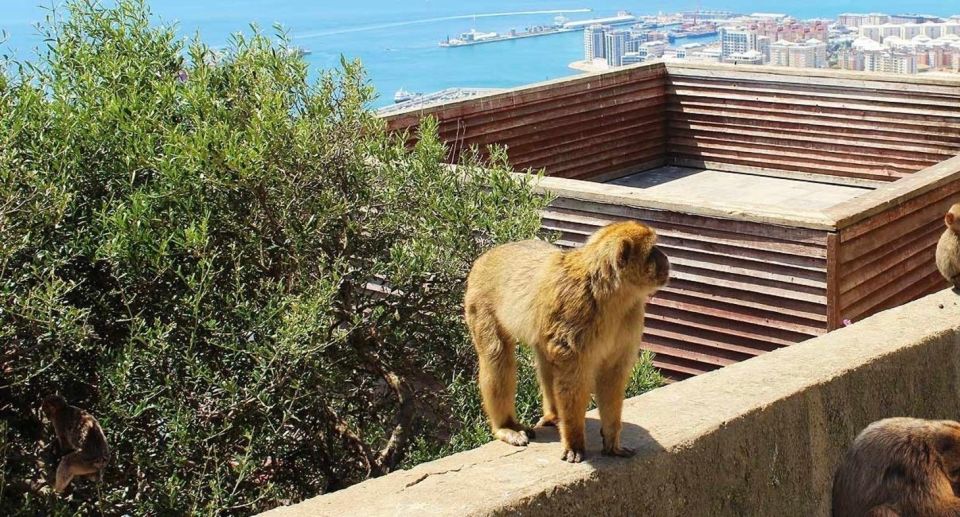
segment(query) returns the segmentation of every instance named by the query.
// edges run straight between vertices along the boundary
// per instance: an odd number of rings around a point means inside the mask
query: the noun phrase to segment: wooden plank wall
[[[659,244],[671,260],[671,283],[652,299],[648,308],[643,348],[656,353],[655,364],[670,378],[676,380],[699,374],[822,334],[827,328],[827,232],[754,223],[558,198],[544,213],[543,226],[547,232],[559,232],[559,244],[566,247],[580,246],[589,235],[604,224],[628,218],[638,220],[657,228]]]
[[[731,70],[705,70],[668,66],[669,154],[672,163],[689,166],[710,162],[865,179],[892,181],[935,164],[960,153],[960,98],[956,87],[836,78],[803,77]]]
[[[415,129],[422,116],[432,115],[440,121],[440,136],[451,148],[450,162],[455,162],[461,150],[472,145],[498,144],[507,146],[510,163],[516,169],[546,169],[546,175],[582,179],[616,176],[620,171],[635,171],[663,164],[666,140],[666,106],[665,68],[659,64],[610,73],[552,82],[495,95],[386,117],[389,130]]]
[[[954,181],[868,218],[840,231],[837,243],[836,276],[838,280],[835,293],[836,320],[840,322],[846,319],[855,321],[948,287],[936,268],[935,259],[936,244],[944,229],[943,217],[947,209],[960,197],[960,181]]]

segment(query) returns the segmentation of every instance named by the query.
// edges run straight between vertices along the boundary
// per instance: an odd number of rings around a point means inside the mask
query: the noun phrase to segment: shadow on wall
[[[586,428],[587,446],[585,463],[595,468],[601,468],[622,464],[630,459],[602,456],[601,451],[602,447],[601,424],[600,419],[588,417],[586,421]],[[666,450],[652,436],[646,429],[638,425],[624,421],[622,425],[621,446],[635,450],[637,456],[643,456]],[[556,427],[538,427],[536,431],[536,436],[532,443],[551,444],[549,450],[554,451],[558,464],[562,464],[559,432]]]

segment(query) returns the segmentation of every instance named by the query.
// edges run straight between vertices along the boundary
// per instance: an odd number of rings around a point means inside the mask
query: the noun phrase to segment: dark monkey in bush
[[[540,240],[521,241],[495,247],[477,259],[468,278],[465,300],[466,319],[480,362],[479,382],[484,406],[495,437],[513,445],[527,445],[533,433],[518,422],[515,407],[516,383],[515,343],[524,342],[533,348],[545,414],[537,425],[559,425],[564,461],[581,462],[585,455],[585,414],[591,393],[595,394],[602,421],[603,454],[629,457],[634,451],[620,446],[621,412],[627,382],[637,360],[647,298],[668,281],[669,261],[655,245],[656,235],[653,229],[632,220],[606,225],[591,236],[582,248],[566,251]]]
[[[889,418],[871,424],[859,434],[846,453],[834,479],[833,492],[833,517],[960,517],[960,499],[955,495],[960,483],[960,423],[952,421],[937,421],[908,418]]]
[[[69,405],[62,396],[53,395],[43,399],[42,410],[53,424],[61,452],[69,451],[60,461],[56,474],[55,491],[63,492],[75,476],[83,476],[97,473],[105,467],[108,462],[110,454],[104,433],[96,419],[89,413],[77,407]]]

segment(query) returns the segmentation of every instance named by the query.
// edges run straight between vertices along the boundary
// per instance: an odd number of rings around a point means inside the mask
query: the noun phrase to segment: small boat
[[[312,52],[310,49],[302,47],[287,47],[287,53],[292,56],[301,57],[312,54]]]
[[[402,88],[395,93],[394,98],[394,103],[400,103],[415,99],[416,98],[421,96],[422,94],[414,92],[410,92]]]

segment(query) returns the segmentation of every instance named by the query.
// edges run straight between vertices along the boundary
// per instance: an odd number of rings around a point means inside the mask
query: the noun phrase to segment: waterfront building
[[[929,22],[940,22],[944,21],[940,17],[931,15],[915,14],[898,14],[890,17],[890,22],[896,24],[921,24]]]
[[[788,18],[783,20],[763,19],[750,23],[747,28],[756,33],[758,37],[763,36],[769,37],[772,41],[785,40],[795,42],[803,42],[813,38],[826,42],[829,35],[829,22],[825,20],[815,20],[801,21]]]
[[[706,47],[702,49],[693,51],[693,50],[686,52],[686,60],[694,62],[716,63],[721,62],[721,51],[720,47]]]
[[[597,58],[606,58],[605,45],[605,27],[597,24],[587,27],[584,31],[584,54],[586,62],[590,62]]]
[[[741,53],[757,49],[757,34],[749,29],[721,27],[719,30],[719,37],[721,45],[721,60],[726,61],[728,57],[734,54]]]
[[[765,64],[770,63],[771,59],[771,50],[772,38],[768,36],[757,36],[757,50],[762,56],[762,62]]]
[[[864,53],[851,49],[843,49],[838,54],[838,65],[840,69],[854,71],[864,71]]]
[[[887,14],[879,13],[860,14],[856,13],[845,13],[838,16],[838,24],[848,27],[860,27],[866,25],[882,25],[890,22],[891,17]]]
[[[640,54],[639,52],[626,52],[621,59],[622,66],[624,66],[641,63],[645,60]]]
[[[960,23],[951,20],[946,22],[938,23],[931,22],[895,24],[889,23],[881,25],[865,25],[860,27],[860,35],[878,42],[884,42],[889,38],[899,38],[905,40],[911,40],[918,36],[923,36],[934,39],[953,34],[960,35]]]
[[[789,66],[789,49],[794,43],[787,41],[777,41],[770,44],[770,57],[769,64],[776,66]]]
[[[771,55],[770,64],[777,66],[787,66],[795,68],[824,68],[828,67],[827,52],[827,44],[817,39],[811,39],[805,42],[778,41],[771,44]]]
[[[789,66],[796,68],[825,68],[828,66],[827,55],[827,44],[817,39],[811,39],[805,42],[793,44],[788,50],[789,60]]]
[[[726,62],[737,64],[742,64],[759,65],[763,64],[763,56],[759,51],[754,50],[744,52],[731,54],[726,60]]]
[[[627,42],[630,36],[630,31],[621,29],[619,30],[610,30],[605,33],[605,49],[607,64],[610,66],[621,66],[621,61],[623,56],[627,50]]]
[[[661,58],[664,56],[667,45],[664,41],[652,41],[650,42],[646,42],[640,45],[638,53],[639,57],[644,61]]]

